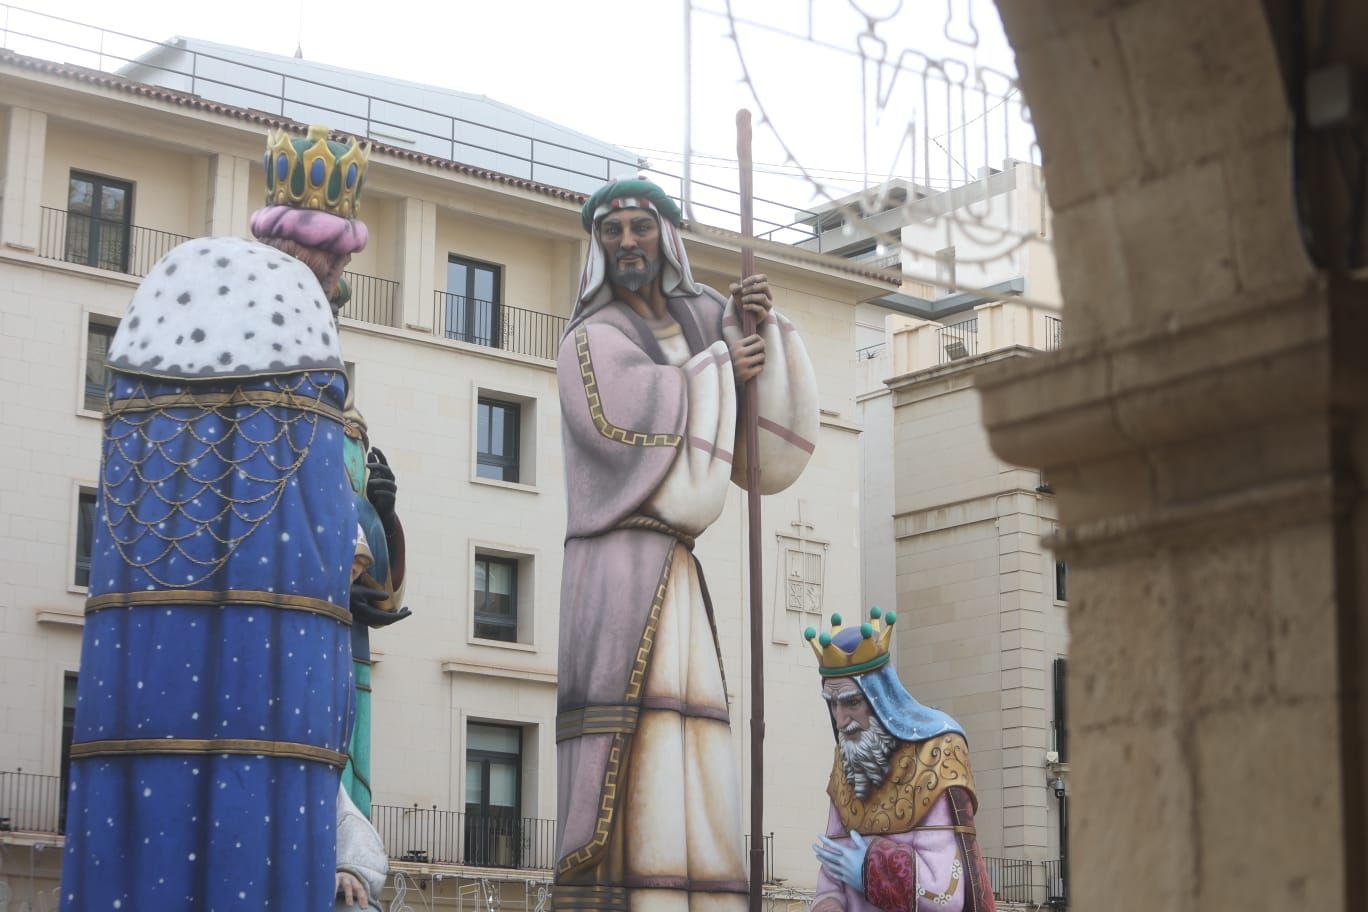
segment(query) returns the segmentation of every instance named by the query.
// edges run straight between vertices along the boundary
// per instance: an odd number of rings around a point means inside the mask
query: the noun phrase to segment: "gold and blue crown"
[[[356,217],[370,151],[370,143],[362,145],[353,137],[349,146],[329,139],[327,126],[311,125],[304,139],[293,138],[282,129],[270,131],[264,163],[266,170],[266,204],[325,211],[348,219]]]
[[[818,658],[820,674],[824,677],[854,676],[878,669],[889,662],[891,638],[897,614],[892,611],[885,613],[877,605],[869,610],[869,620],[857,626],[846,627],[840,614],[833,613],[830,618],[832,630],[820,633],[813,627],[806,628],[804,636]]]

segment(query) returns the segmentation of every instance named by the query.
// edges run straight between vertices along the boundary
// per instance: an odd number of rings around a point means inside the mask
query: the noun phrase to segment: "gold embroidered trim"
[[[189,390],[183,393],[125,399],[107,404],[104,411],[106,416],[161,411],[168,408],[183,407],[202,409],[213,409],[236,406],[261,407],[280,406],[317,414],[342,423],[343,411],[318,400],[297,396],[288,391],[235,389],[231,392],[196,392]]]
[[[624,429],[610,423],[605,416],[592,363],[586,329],[582,328],[576,331],[575,341],[582,380],[588,403],[590,416],[595,426],[604,437],[632,446],[654,446],[677,447],[682,439],[680,435],[663,433],[649,433]]]
[[[616,807],[618,784],[628,733],[614,734],[603,782],[599,813],[593,838],[577,850],[565,856],[557,866],[558,874],[565,875],[594,861],[608,843]],[[623,701],[625,705],[639,702],[644,684],[671,572],[676,549],[672,546],[668,551],[651,606]]]
[[[964,788],[977,806],[967,743],[961,734],[951,733],[919,742],[904,743],[889,757],[889,776],[864,799],[857,798],[845,775],[837,748],[828,787],[828,793],[844,827],[868,835],[885,835],[906,832],[914,828],[946,790],[953,786]]]
[[[154,738],[108,740],[73,743],[70,748],[70,755],[73,759],[106,756],[155,754],[166,755],[220,755],[224,754],[261,756],[322,762],[340,769],[345,766],[348,757],[344,753],[308,744],[255,739],[194,739]]]
[[[296,610],[324,615],[344,624],[351,625],[352,618],[349,610],[325,600],[301,596],[253,590],[229,590],[223,591],[172,589],[164,590],[111,593],[86,599],[85,613],[89,614],[110,608],[192,606],[257,607]]]
[[[558,910],[594,910],[594,912],[624,912],[627,908],[627,891],[625,887],[609,886],[587,886],[564,884],[555,884],[553,900]]]

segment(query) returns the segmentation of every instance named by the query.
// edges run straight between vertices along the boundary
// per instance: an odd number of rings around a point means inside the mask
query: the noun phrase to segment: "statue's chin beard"
[[[871,714],[868,726],[857,738],[849,739],[843,737],[839,739],[840,756],[844,773],[857,797],[863,799],[871,789],[882,783],[888,774],[890,757],[897,744],[897,739],[884,728],[879,719]]]
[[[623,269],[615,262],[610,269],[609,279],[612,284],[633,292],[639,292],[657,278],[659,274],[659,260],[645,260],[645,267],[638,269]]]

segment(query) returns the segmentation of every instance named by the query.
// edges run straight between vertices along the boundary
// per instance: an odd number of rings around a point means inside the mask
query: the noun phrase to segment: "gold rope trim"
[[[112,608],[180,606],[244,606],[296,610],[324,615],[349,626],[353,618],[349,610],[325,600],[295,595],[253,590],[230,590],[220,591],[172,589],[121,593],[111,593],[86,599],[85,614]]]
[[[339,409],[317,400],[307,399],[288,391],[260,390],[244,390],[239,388],[231,392],[195,392],[190,390],[180,393],[120,400],[106,405],[105,415],[111,417],[119,415],[161,411],[167,408],[184,407],[207,409],[235,406],[261,407],[280,406],[313,413],[341,422],[344,413]]]
[[[322,762],[340,769],[345,766],[348,757],[344,753],[308,744],[255,739],[197,739],[154,738],[108,740],[72,743],[69,754],[73,759],[106,756],[135,755],[248,755]]]
[[[693,551],[696,541],[695,537],[682,532],[662,521],[651,517],[639,514],[628,515],[614,526],[615,529],[644,529],[663,533],[674,538],[687,549]]]
[[[619,732],[614,734],[603,782],[599,813],[593,838],[579,849],[563,858],[557,867],[558,873],[564,875],[593,861],[608,842],[615,811],[619,777],[628,733]],[[667,553],[623,701],[626,705],[638,703],[643,688],[671,572],[676,548],[670,547]]]
[[[587,735],[604,734],[630,734],[635,731],[639,717],[640,710],[638,706],[592,706],[558,714],[556,722],[556,739],[557,743]]]
[[[576,347],[582,380],[588,403],[590,416],[597,429],[604,437],[632,446],[656,446],[677,447],[682,439],[680,435],[664,433],[649,433],[624,429],[612,424],[605,416],[592,363],[586,330],[582,328],[575,333]]]

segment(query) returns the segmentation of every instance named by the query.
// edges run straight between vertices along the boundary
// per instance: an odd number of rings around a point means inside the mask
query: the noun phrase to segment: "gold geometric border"
[[[576,349],[591,419],[603,437],[633,446],[653,446],[678,447],[682,439],[680,435],[663,433],[648,433],[623,429],[609,422],[604,413],[590,354],[586,330],[582,328],[576,331]]]
[[[93,741],[73,743],[70,748],[70,755],[73,759],[106,756],[139,755],[249,755],[322,762],[340,769],[346,764],[347,754],[308,744],[254,739],[192,739],[152,738]]]
[[[556,868],[561,876],[594,862],[608,842],[615,813],[618,784],[628,733],[616,733],[613,737],[601,792],[601,801],[593,838],[579,849],[567,855]],[[640,699],[658,626],[676,549],[672,545],[668,550],[630,677],[623,703],[636,704]]]
[[[629,734],[635,731],[638,722],[640,710],[639,706],[591,706],[558,714],[556,722],[556,739],[558,743],[587,735],[624,733]]]
[[[288,609],[324,615],[349,626],[353,620],[349,610],[325,600],[301,596],[254,590],[237,590],[215,591],[187,590],[164,590],[111,593],[89,598],[84,606],[86,614],[112,608],[181,606],[218,607],[229,603],[234,607],[256,607]]]

